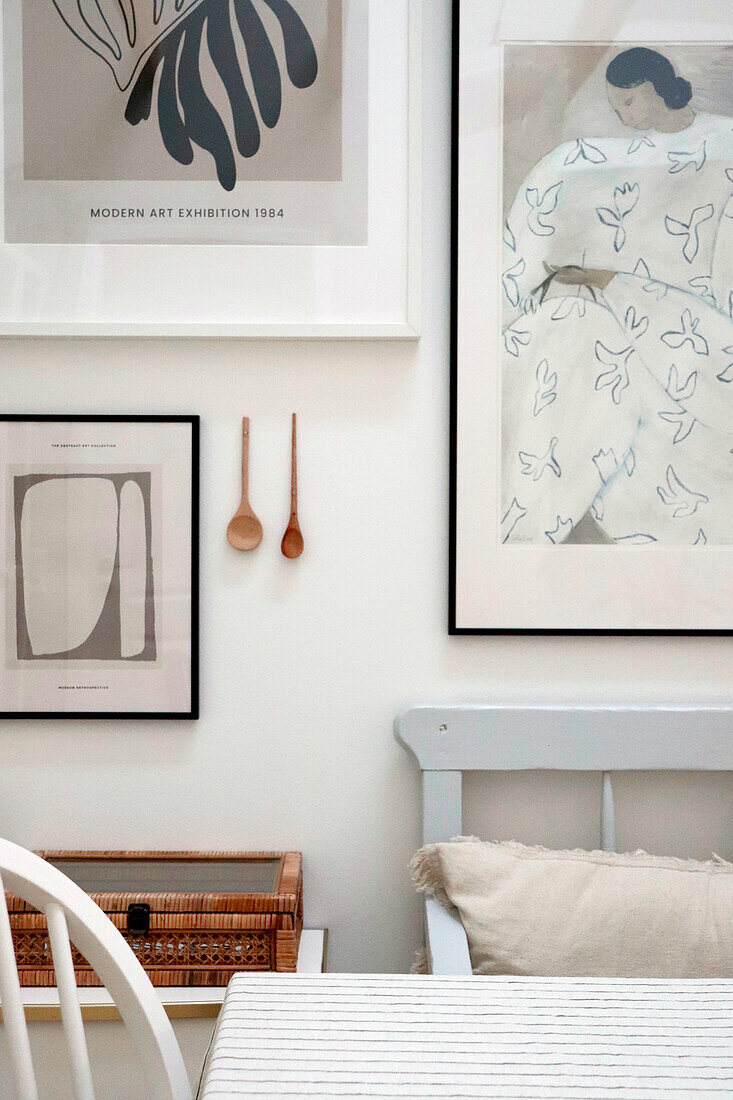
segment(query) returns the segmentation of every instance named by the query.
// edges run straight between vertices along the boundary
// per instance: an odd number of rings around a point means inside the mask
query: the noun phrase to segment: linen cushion
[[[643,852],[620,854],[595,851],[555,851],[513,843],[490,843],[471,838],[457,838],[449,843],[429,845],[419,851],[412,861],[414,881],[419,891],[433,893],[444,905],[457,907],[467,934],[474,973],[488,975],[690,978],[733,977],[733,865],[716,858],[707,862],[653,856]]]

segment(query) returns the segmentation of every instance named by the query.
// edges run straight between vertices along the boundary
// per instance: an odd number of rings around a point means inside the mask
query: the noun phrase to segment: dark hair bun
[[[625,89],[637,87],[646,82],[651,82],[659,96],[661,96],[668,108],[678,110],[688,106],[693,94],[691,82],[677,75],[669,59],[657,51],[644,47],[633,47],[618,54],[608,66],[606,75],[609,83],[616,87]]]
[[[689,81],[681,77],[676,77],[667,100],[667,106],[674,109],[682,109],[688,105],[692,97],[692,86]]]

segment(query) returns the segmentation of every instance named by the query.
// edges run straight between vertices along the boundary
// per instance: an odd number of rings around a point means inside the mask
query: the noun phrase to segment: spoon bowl
[[[286,558],[293,559],[298,557],[302,554],[304,547],[304,541],[303,536],[296,521],[291,521],[284,534],[281,544],[281,551]]]
[[[250,511],[238,511],[229,523],[227,530],[227,537],[230,544],[236,549],[242,551],[254,550],[261,543],[263,536],[263,530],[262,525],[254,513]]]

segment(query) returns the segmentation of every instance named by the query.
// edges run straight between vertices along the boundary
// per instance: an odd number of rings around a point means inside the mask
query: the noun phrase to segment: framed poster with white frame
[[[192,416],[76,416],[0,415],[0,514],[3,518],[3,565],[0,598],[4,628],[0,641],[0,716],[4,718],[146,718],[191,719],[198,718],[198,485],[199,419]]]
[[[420,334],[420,109],[421,21],[419,0],[4,0],[2,5],[3,191],[0,254],[0,334],[415,338]]]
[[[729,634],[733,601],[733,10],[712,0],[646,0],[621,4],[613,0],[531,0],[513,5],[494,0],[454,0],[453,328],[451,430],[450,633]]]

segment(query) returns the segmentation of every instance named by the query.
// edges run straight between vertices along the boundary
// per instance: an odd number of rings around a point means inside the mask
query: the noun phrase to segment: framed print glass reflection
[[[0,316],[0,327],[25,324],[49,331],[112,331],[115,323],[142,331],[259,335],[269,326],[283,334],[306,326],[408,323],[411,305],[405,296],[411,249],[411,212],[410,104],[416,9],[410,0],[110,0],[8,0],[3,4],[4,230],[0,281],[15,275],[13,311]],[[388,285],[363,296],[378,266]],[[370,149],[370,119],[381,135]],[[390,194],[390,211],[384,227],[384,194]]]
[[[198,417],[62,417],[4,416],[0,418],[0,512],[4,520],[4,582],[0,590],[4,611],[0,712],[5,717],[198,717]]]
[[[731,21],[713,5],[679,3],[671,15],[664,6],[574,2],[562,6],[535,0],[514,11],[483,0],[457,0],[454,264],[453,467],[451,630],[461,632],[727,633],[733,586],[733,41]]]

